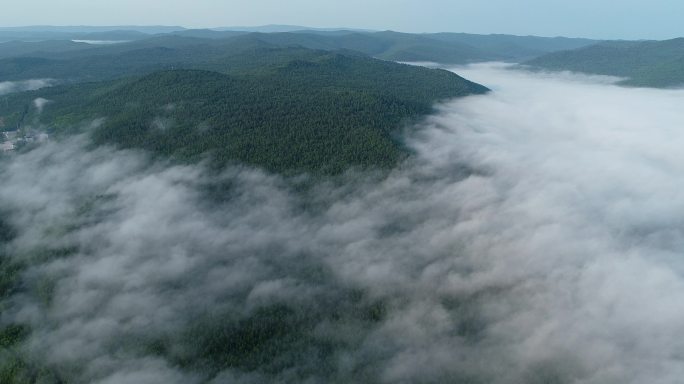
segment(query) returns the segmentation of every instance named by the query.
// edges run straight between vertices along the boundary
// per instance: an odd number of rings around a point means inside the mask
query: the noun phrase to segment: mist
[[[232,167],[217,175],[202,165],[182,166],[153,160],[142,152],[90,147],[86,137],[50,143],[0,163],[0,210],[7,233],[5,260],[22,266],[18,287],[3,297],[0,324],[26,324],[32,332],[18,347],[20,358],[43,371],[43,380],[103,383],[265,383],[269,382],[496,383],[677,383],[684,374],[684,269],[680,254],[684,240],[683,149],[684,145],[684,91],[633,89],[614,86],[615,79],[567,74],[531,74],[496,64],[454,68],[458,74],[494,89],[490,94],[446,102],[416,127],[407,127],[407,142],[416,154],[388,175],[353,171],[340,178],[298,189],[297,182],[247,167]]]
[[[10,93],[28,91],[35,90],[53,85],[54,85],[55,81],[51,79],[30,79],[32,80],[16,81],[8,81],[0,82],[0,96],[5,95]]]

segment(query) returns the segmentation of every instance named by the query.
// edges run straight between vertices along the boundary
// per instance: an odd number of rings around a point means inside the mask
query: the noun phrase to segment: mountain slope
[[[628,79],[622,82],[626,85],[656,87],[674,87],[684,85],[684,38],[662,41],[624,42],[608,42],[574,50],[552,53],[523,63],[533,68],[552,70],[565,70],[588,73],[624,77]]]
[[[0,59],[0,79],[7,81],[37,78],[52,78],[70,82],[97,81],[118,78],[123,76],[140,75],[164,69],[186,68],[209,69],[202,65],[211,61],[224,60],[247,51],[273,46],[257,39],[227,39],[219,40],[167,35],[152,38],[128,43],[75,51],[61,52],[50,55],[29,55]]]
[[[4,42],[0,43],[0,58],[8,58],[28,55],[34,57],[39,57],[50,56],[59,53],[86,50],[93,47],[85,43],[80,43],[69,40],[47,40],[49,41],[32,42],[14,41]]]
[[[550,38],[546,37],[505,35],[499,34],[484,35],[460,33],[438,33],[426,35],[430,38],[446,42],[455,42],[472,46],[477,48],[483,51],[495,54],[505,60],[511,60],[516,61],[522,59],[528,59],[548,53],[557,51],[575,49],[595,44],[599,41],[589,39],[557,37]]]
[[[373,33],[350,33],[338,35],[307,33],[287,33],[253,34],[252,38],[256,37],[261,40],[279,46],[300,46],[315,49],[337,50],[342,49],[357,51],[368,55],[386,60],[401,61],[428,61],[457,64],[495,59],[496,55],[489,53],[459,42],[445,42],[433,39],[420,35],[386,31]]]
[[[298,33],[285,33],[253,34],[264,41],[278,45],[296,45],[316,49],[345,49],[358,51],[381,59],[399,61],[428,61],[449,64],[460,64],[493,60],[501,60],[516,61],[538,56],[550,52],[578,48],[597,43],[597,40],[565,38],[561,37],[551,38],[531,36],[497,35],[482,35],[458,33],[412,34],[389,31],[377,32],[362,32],[340,31],[334,34],[305,31]]]
[[[487,92],[486,88],[463,79],[453,73],[393,63],[360,56],[292,48],[251,52],[233,59],[243,65],[231,75],[201,70],[177,70],[156,72],[138,79],[55,87],[9,97],[4,106],[0,106],[0,115],[8,126],[46,124],[53,134],[70,134],[81,122],[106,117],[105,122],[91,133],[97,144],[113,143],[126,148],[141,148],[182,161],[197,161],[208,157],[216,166],[234,162],[242,162],[285,173],[306,171],[327,174],[339,173],[350,167],[391,167],[407,153],[397,135],[403,123],[431,112],[433,103],[443,99]],[[51,100],[42,113],[31,107],[32,100],[39,97]]]

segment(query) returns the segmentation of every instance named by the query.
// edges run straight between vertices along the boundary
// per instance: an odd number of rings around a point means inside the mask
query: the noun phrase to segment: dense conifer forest
[[[123,148],[141,148],[182,161],[196,161],[207,159],[218,165],[241,162],[278,172],[310,172],[330,174],[340,173],[351,166],[388,168],[396,164],[406,153],[399,136],[401,129],[432,110],[434,103],[455,97],[486,92],[486,88],[468,81],[450,72],[382,61],[361,55],[294,48],[274,49],[255,49],[224,62],[211,62],[197,66],[222,71],[180,69],[158,71],[144,76],[112,81],[57,86],[7,97],[0,110],[6,125],[24,127],[40,122],[46,126],[49,133],[57,136],[81,132],[93,121],[102,121],[89,131],[97,144],[115,144]],[[37,97],[50,101],[41,111],[31,105]]]

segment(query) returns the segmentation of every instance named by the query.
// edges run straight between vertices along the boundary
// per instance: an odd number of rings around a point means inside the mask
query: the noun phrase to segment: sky
[[[344,27],[411,32],[438,32],[501,33],[527,35],[583,37],[607,39],[663,39],[684,36],[684,25],[680,22],[684,11],[684,3],[680,0],[504,0],[322,0],[254,0],[246,1],[224,0],[64,0],[4,0],[0,14],[0,26],[51,25],[177,25],[190,27],[250,26],[272,24],[286,24],[316,27]]]

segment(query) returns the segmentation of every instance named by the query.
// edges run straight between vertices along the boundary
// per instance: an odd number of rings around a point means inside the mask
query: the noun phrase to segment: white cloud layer
[[[37,360],[60,366],[80,366],[67,372],[82,381],[109,383],[187,383],[200,382],[229,383],[358,381],[398,383],[477,382],[500,383],[678,383],[684,373],[684,264],[680,258],[684,243],[684,154],[684,91],[629,89],[610,85],[610,79],[507,71],[499,66],[482,65],[458,69],[459,74],[495,89],[493,93],[445,103],[409,140],[417,156],[386,178],[351,174],[346,185],[320,184],[303,196],[293,192],[282,179],[247,169],[230,169],[222,177],[221,201],[208,204],[207,187],[217,179],[201,168],[152,164],[141,154],[104,149],[85,151],[81,142],[53,143],[16,158],[1,170],[0,201],[20,235],[10,245],[16,257],[35,257],[34,248],[77,248],[71,256],[44,261],[24,274],[28,285],[47,279],[54,285],[47,303],[29,292],[15,295],[0,319],[31,324],[34,332],[23,348]],[[280,316],[299,325],[288,331],[304,343],[280,334],[281,359],[253,367],[239,359],[208,376],[179,364],[183,357],[197,352],[180,336],[208,313],[226,323],[253,318],[260,308],[291,307]],[[162,338],[176,344],[161,354],[140,347]],[[377,318],[367,314],[368,308],[379,308]]]

